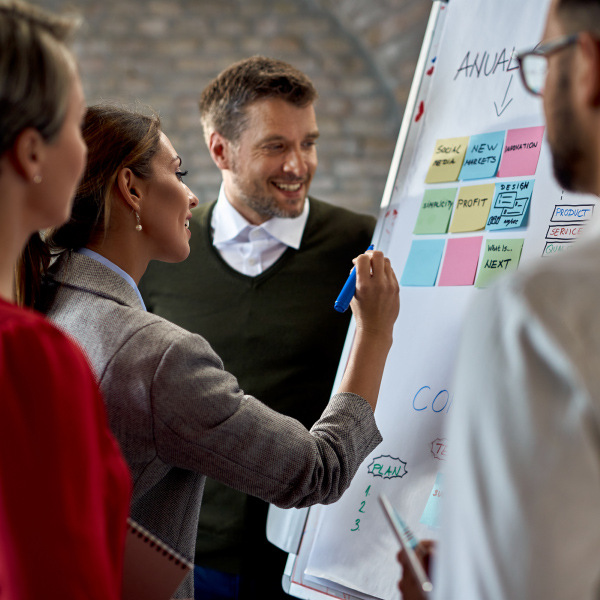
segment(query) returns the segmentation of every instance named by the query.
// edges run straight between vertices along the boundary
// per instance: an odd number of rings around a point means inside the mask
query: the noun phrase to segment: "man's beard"
[[[584,153],[581,148],[581,137],[579,133],[578,124],[569,102],[569,95],[566,91],[570,89],[570,83],[566,68],[562,70],[555,95],[557,104],[553,111],[552,120],[554,124],[554,142],[550,143],[554,176],[563,189],[570,191],[587,191],[581,189],[582,183],[577,177],[577,168],[583,161]]]
[[[232,160],[231,172],[233,176],[234,181],[240,192],[242,202],[251,209],[263,217],[270,218],[274,217],[285,218],[294,218],[299,216],[302,212],[305,204],[301,203],[299,207],[289,208],[280,206],[277,202],[274,194],[265,193],[265,188],[252,181],[243,181],[239,178],[236,160]],[[306,179],[302,178],[299,179],[289,180],[288,183],[302,183],[307,184]]]
[[[244,203],[258,214],[264,217],[294,218],[299,216],[302,212],[304,204],[303,204],[298,208],[288,208],[280,206],[272,196],[252,196],[244,194],[242,199]]]

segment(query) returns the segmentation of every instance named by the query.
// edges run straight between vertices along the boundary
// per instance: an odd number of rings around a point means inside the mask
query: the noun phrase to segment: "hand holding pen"
[[[402,577],[399,582],[398,586],[402,594],[403,600],[421,600],[423,596],[422,582],[419,581],[409,563],[409,559],[407,553],[402,550],[397,555],[398,560],[402,567]],[[435,554],[436,544],[433,540],[422,540],[414,547],[414,551],[426,574],[430,577],[432,560]]]
[[[353,267],[348,278],[343,287],[334,304],[334,308],[339,312],[345,312],[349,306],[351,301],[354,296],[356,289],[356,267]],[[374,245],[372,244],[368,247],[367,252],[373,250],[374,250]]]
[[[403,600],[427,600],[433,589],[429,576],[429,559],[435,547],[434,542],[429,540],[420,542],[416,537],[387,497],[383,491],[379,497],[380,504],[401,546],[401,550],[398,555],[398,559],[402,567],[402,577],[398,586],[402,594]]]

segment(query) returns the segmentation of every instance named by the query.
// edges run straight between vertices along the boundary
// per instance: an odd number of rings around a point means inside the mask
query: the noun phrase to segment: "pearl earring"
[[[33,182],[36,184],[40,184],[42,181],[42,176],[39,174],[37,174],[33,176]]]
[[[137,224],[135,228],[137,232],[142,231],[142,226],[140,222],[140,217],[138,213],[136,211],[135,213]]]

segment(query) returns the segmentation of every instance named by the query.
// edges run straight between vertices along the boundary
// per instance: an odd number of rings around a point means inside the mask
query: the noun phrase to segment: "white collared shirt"
[[[85,255],[99,262],[110,269],[114,272],[122,277],[135,291],[145,312],[147,310],[140,292],[134,280],[129,274],[105,257],[90,249],[84,247],[77,250],[78,253]]]
[[[219,197],[214,209],[211,222],[213,234],[213,244],[225,261],[235,270],[249,276],[257,276],[267,269],[278,260],[288,247],[299,249],[309,212],[309,201],[307,197],[302,213],[298,217],[292,218],[273,217],[264,223],[256,226],[248,222],[228,201],[222,184],[219,193]]]

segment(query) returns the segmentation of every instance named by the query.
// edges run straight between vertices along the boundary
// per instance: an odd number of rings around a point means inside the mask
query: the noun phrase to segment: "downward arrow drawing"
[[[512,98],[506,103],[507,96],[512,82],[513,78],[514,75],[511,75],[508,86],[501,105],[499,111],[498,105],[494,101],[494,106],[498,117],[503,113],[513,100]]]

